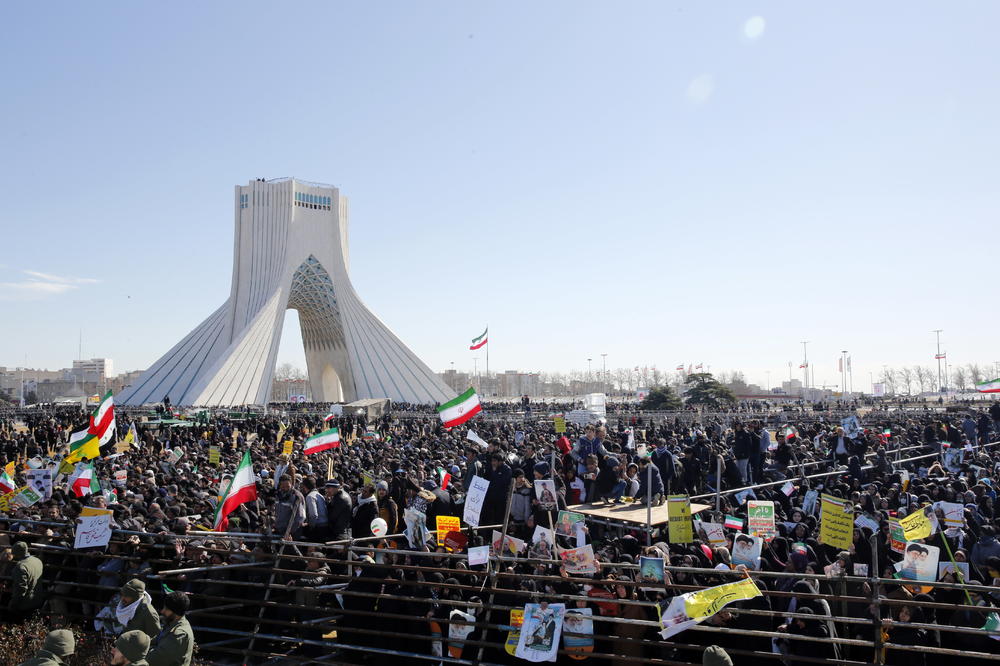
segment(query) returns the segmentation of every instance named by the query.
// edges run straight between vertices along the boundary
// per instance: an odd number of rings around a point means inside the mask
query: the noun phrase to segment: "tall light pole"
[[[770,394],[770,370],[766,370],[768,371],[765,371],[766,375],[766,387],[767,385],[766,392]]]
[[[810,341],[802,341],[801,343],[803,346],[803,351],[804,381],[804,385],[805,389],[810,389],[809,374],[809,368],[807,352],[807,346]]]
[[[846,398],[847,390],[847,382],[846,365],[847,351],[842,349],[841,369],[842,379],[842,393]]]
[[[602,390],[607,394],[607,378],[606,361],[607,353],[602,353]]]
[[[932,331],[936,334],[936,355],[935,357],[937,361],[938,371],[938,392],[942,391],[944,385],[942,381],[940,341],[940,334],[944,329],[936,329]]]
[[[591,364],[592,358],[587,358],[588,364],[588,383],[592,383],[592,379]]]

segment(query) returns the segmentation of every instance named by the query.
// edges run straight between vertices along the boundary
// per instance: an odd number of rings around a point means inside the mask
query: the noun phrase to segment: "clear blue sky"
[[[63,368],[75,357],[81,327],[85,356],[111,356],[119,370],[145,368],[228,297],[232,256],[232,186],[259,177],[291,176],[336,184],[351,198],[351,271],[361,297],[434,369],[473,367],[467,342],[490,324],[492,369],[569,370],[607,353],[610,367],[704,362],[775,383],[808,339],[818,382],[836,382],[835,360],[841,348],[853,352],[857,387],[884,364],[933,364],[933,329],[940,328],[952,363],[1000,361],[994,266],[1000,245],[998,155],[1000,151],[1000,5],[993,3],[622,3],[573,1],[536,3],[384,3],[132,2],[7,4],[0,22],[0,232],[0,365]],[[285,331],[280,359],[302,364],[297,327]]]

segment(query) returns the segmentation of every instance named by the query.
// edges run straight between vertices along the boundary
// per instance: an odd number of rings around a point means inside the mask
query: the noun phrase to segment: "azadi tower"
[[[227,406],[268,403],[286,308],[298,311],[313,401],[350,401],[366,398],[384,398],[415,403],[446,402],[455,394],[358,298],[349,276],[348,235],[348,202],[335,187],[290,179],[257,180],[235,188],[235,234],[232,284],[229,299],[163,356],[115,399],[121,404],[139,405],[169,399],[176,405]]]

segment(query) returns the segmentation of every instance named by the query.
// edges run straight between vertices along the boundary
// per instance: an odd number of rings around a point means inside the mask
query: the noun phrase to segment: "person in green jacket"
[[[141,630],[124,631],[116,641],[114,647],[112,655],[111,666],[149,666],[145,658],[150,646],[150,638]]]
[[[75,640],[71,631],[64,629],[50,631],[44,640],[42,648],[36,652],[34,657],[23,662],[18,666],[61,666],[65,663],[61,659],[75,653]]]
[[[12,594],[8,607],[8,618],[13,621],[18,621],[25,618],[40,607],[44,601],[44,595],[40,583],[43,572],[43,564],[37,557],[30,555],[27,542],[19,541],[12,546],[12,555],[15,565],[12,574]]]
[[[190,601],[184,593],[178,592],[171,592],[166,596],[161,614],[164,620],[163,627],[153,642],[153,647],[147,656],[148,666],[190,666],[195,642],[192,630],[188,620],[184,617],[190,606]]]
[[[134,630],[139,630],[146,634],[151,640],[159,634],[161,628],[159,616],[153,607],[151,597],[146,590],[145,583],[138,579],[131,579],[120,590],[120,600],[115,610],[118,622],[124,626],[123,633]]]

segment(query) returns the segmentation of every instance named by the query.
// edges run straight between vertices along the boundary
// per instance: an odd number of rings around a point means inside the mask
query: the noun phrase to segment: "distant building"
[[[531,396],[535,396],[539,395],[539,375],[536,373],[524,373],[514,370],[508,370],[499,376],[501,394],[506,397],[521,396],[526,395]]]
[[[469,389],[472,383],[469,373],[456,371],[453,368],[441,373],[438,373],[438,377],[443,381],[446,386],[456,393],[460,394]]]
[[[70,372],[78,381],[85,382],[94,382],[100,384],[106,383],[108,379],[114,376],[113,365],[113,360],[105,358],[92,358],[94,359],[74,360]]]
[[[312,402],[312,396],[311,385],[308,379],[303,378],[301,379],[274,379],[272,383],[271,402]]]

